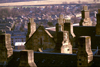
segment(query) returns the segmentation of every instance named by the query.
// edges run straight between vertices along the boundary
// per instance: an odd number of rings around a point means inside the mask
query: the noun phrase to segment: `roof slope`
[[[76,67],[77,63],[77,56],[74,54],[68,54],[54,53],[46,53],[34,52],[34,60],[37,66],[38,67]],[[13,59],[9,62],[7,67],[18,67],[18,66],[20,62],[20,51],[14,51]]]

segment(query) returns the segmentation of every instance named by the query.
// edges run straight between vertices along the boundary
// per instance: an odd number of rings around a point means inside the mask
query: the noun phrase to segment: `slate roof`
[[[90,67],[100,67],[100,55],[97,55],[93,56],[93,65]]]
[[[73,33],[74,33],[76,37],[75,36],[76,41],[75,39],[76,43],[77,41],[78,36],[91,36],[91,45],[92,49],[96,49],[98,45],[99,49],[100,47],[100,40],[99,42],[100,38],[100,35],[96,35],[96,27],[94,26],[73,26]],[[56,34],[55,27],[50,27],[52,28],[47,28],[47,29],[54,38],[56,38]],[[78,47],[77,44],[77,42],[75,46],[77,48]],[[74,25],[74,24],[73,23],[73,25]]]
[[[51,38],[54,43],[55,43],[55,42],[52,35],[51,34],[48,30],[45,30],[45,29],[41,24],[37,29],[32,35],[26,42],[25,45],[27,45],[28,41],[33,37],[40,28],[42,28],[43,31]]]
[[[73,31],[76,36],[91,36],[95,35],[96,26],[95,28],[95,26],[73,26]],[[53,34],[54,36],[55,32],[55,27],[51,27],[53,28],[47,28],[48,32],[49,30],[51,34]],[[52,32],[53,32],[54,33],[52,33]]]
[[[76,54],[68,54],[54,53],[46,53],[34,52],[34,60],[37,66],[38,67],[76,67],[77,63],[77,58]],[[18,67],[18,66],[20,62],[20,51],[14,51],[13,58],[10,62],[9,62],[7,67]]]
[[[37,66],[38,67],[77,67],[77,55],[75,54],[70,54],[56,53],[46,53],[42,52],[44,53],[40,52],[34,52],[34,61]],[[18,66],[20,62],[20,51],[22,50],[13,50],[13,56],[12,60],[10,60],[7,67],[18,67]],[[100,67],[100,61],[99,63],[100,59],[100,55],[94,55],[93,58],[93,63],[91,67]]]
[[[80,36],[91,36],[91,47],[92,49],[96,49],[98,45],[99,49],[100,47],[100,40],[99,42],[100,36],[96,36],[96,27],[94,26],[75,26],[73,27],[74,29],[74,33],[76,36],[76,41],[79,35]]]
[[[76,36],[91,36],[95,35],[95,30],[96,30],[95,26],[75,26],[73,27],[74,33]]]

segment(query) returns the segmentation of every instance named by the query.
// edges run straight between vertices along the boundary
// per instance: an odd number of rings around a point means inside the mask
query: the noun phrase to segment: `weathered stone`
[[[35,23],[33,18],[30,18],[30,22],[28,24],[28,32],[26,36],[26,41],[29,39],[36,30],[36,23]]]
[[[97,20],[96,29],[96,35],[100,35],[100,9],[98,9],[98,14],[96,16]]]
[[[20,51],[20,62],[19,67],[37,67],[34,61],[34,57],[33,50],[22,50],[24,51]]]
[[[77,60],[78,58],[77,62],[77,66],[80,67],[89,67],[87,66],[91,65],[93,58],[93,54],[91,48],[91,38],[88,36],[81,36],[79,39],[78,47]]]
[[[63,31],[63,39],[62,43],[61,52],[62,53],[72,54],[72,47],[69,37],[69,32],[67,31]]]
[[[2,63],[6,62],[7,63],[10,59],[13,53],[13,50],[11,46],[11,35],[10,34],[2,33],[1,31],[0,36],[0,62],[4,62]]]
[[[75,34],[73,32],[73,23],[69,22],[70,23],[64,23],[64,31],[69,31],[69,33],[71,33],[74,38],[75,36]]]
[[[67,23],[68,22],[64,23],[64,31],[68,31],[69,33],[69,39],[71,43],[71,46],[72,44],[74,48],[74,40],[75,34],[73,32],[73,24],[71,22]]]
[[[60,31],[64,31],[62,30],[62,26],[57,23],[56,26],[56,33]]]
[[[98,9],[98,14],[100,14],[100,9]]]
[[[36,29],[35,33],[32,34],[32,35],[26,43],[25,42],[26,49],[31,50],[38,51],[39,48],[44,49],[42,50],[54,48],[55,47],[55,43],[53,39],[52,40],[53,36],[46,30],[45,29],[43,26],[39,26],[37,30]]]
[[[80,22],[80,26],[92,26],[92,22],[89,15],[89,11],[87,6],[83,6],[83,10],[81,11],[82,15],[82,18]]]
[[[58,19],[58,22],[61,26],[64,22],[64,15],[62,14],[61,13]]]
[[[83,10],[88,10],[88,7],[87,6],[83,6]]]
[[[71,21],[71,19],[65,19],[65,23],[70,23]]]
[[[72,54],[72,46],[69,39],[69,32],[67,31],[59,31],[57,34],[57,41],[56,45],[55,50],[57,50],[57,52],[65,53],[70,54]]]
[[[61,14],[58,19],[58,24],[61,25],[61,29],[63,32],[64,28],[64,23],[65,21],[64,16],[65,15]]]

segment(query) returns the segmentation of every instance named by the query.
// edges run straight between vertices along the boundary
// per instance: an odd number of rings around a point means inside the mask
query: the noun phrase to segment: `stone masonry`
[[[91,40],[90,36],[80,36],[78,42],[79,40],[78,47],[77,60],[77,67],[86,67],[91,66],[93,59],[93,54],[91,48]]]
[[[64,24],[64,31],[68,31],[69,33],[69,41],[70,41],[72,46],[74,47],[74,41],[75,35],[73,31],[73,24],[71,22],[67,22],[67,20]]]
[[[63,31],[63,39],[61,49],[61,53],[73,54],[72,53],[72,47],[69,37],[69,32],[67,31]]]
[[[25,44],[27,50],[28,49],[31,50],[29,49],[36,51],[38,51],[40,48],[42,50],[54,48],[55,47],[55,43],[53,39],[52,40],[53,36],[46,30],[45,29],[42,25],[38,27],[38,28],[29,39]]]
[[[100,35],[100,9],[98,9],[98,14],[96,15],[97,19],[96,30],[96,35]]]
[[[33,18],[30,18],[30,22],[28,24],[28,32],[26,36],[26,41],[29,39],[36,30],[36,23],[35,23]]]
[[[19,67],[37,67],[34,61],[34,57],[33,50],[24,50],[20,51],[20,62]]]
[[[81,11],[82,15],[81,21],[80,22],[80,26],[92,26],[92,22],[89,16],[89,11],[87,6],[83,6],[83,10]]]
[[[74,36],[73,29],[73,25],[70,21],[66,21],[63,17],[64,16],[60,15],[61,16],[59,17],[64,19],[62,20],[63,22],[62,22],[58,21],[58,23],[56,25],[56,39],[57,37],[56,42],[56,47],[55,48],[58,52],[63,53],[72,54],[72,50],[75,34]],[[64,20],[65,22],[64,24]],[[62,24],[62,25],[61,26],[61,24]],[[62,30],[62,28],[63,28],[63,29]]]
[[[58,24],[61,25],[61,29],[63,32],[64,28],[64,23],[65,21],[63,13],[62,15],[61,13],[58,19]]]
[[[10,59],[13,53],[13,50],[11,46],[11,35],[9,34],[4,33],[6,32],[0,32],[0,62],[4,62],[2,63],[6,62],[6,64],[9,60],[9,57]]]

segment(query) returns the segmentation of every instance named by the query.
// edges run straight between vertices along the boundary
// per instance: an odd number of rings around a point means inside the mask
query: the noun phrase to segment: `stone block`
[[[20,51],[20,62],[19,67],[37,67],[34,61],[34,57],[33,50],[22,50],[24,51]]]
[[[88,10],[88,7],[87,6],[83,6],[83,10]]]
[[[64,23],[64,30],[67,31],[71,32],[71,27],[72,23]]]
[[[100,9],[98,9],[98,14],[100,14]]]
[[[100,35],[100,9],[98,9],[98,14],[96,16],[97,20],[96,29],[96,35]]]
[[[92,22],[89,15],[89,11],[87,6],[83,6],[83,10],[81,11],[82,17],[81,21],[80,22],[80,26],[92,26]]]
[[[80,36],[78,40],[79,41],[78,45],[78,49],[77,58],[78,59],[77,62],[77,67],[85,67],[83,66],[88,67],[93,60],[93,54],[91,48],[91,37],[89,36]]]
[[[8,62],[10,57],[12,56],[13,52],[13,50],[11,46],[11,35],[10,34],[2,33],[0,35],[0,62],[6,62],[4,61]]]

